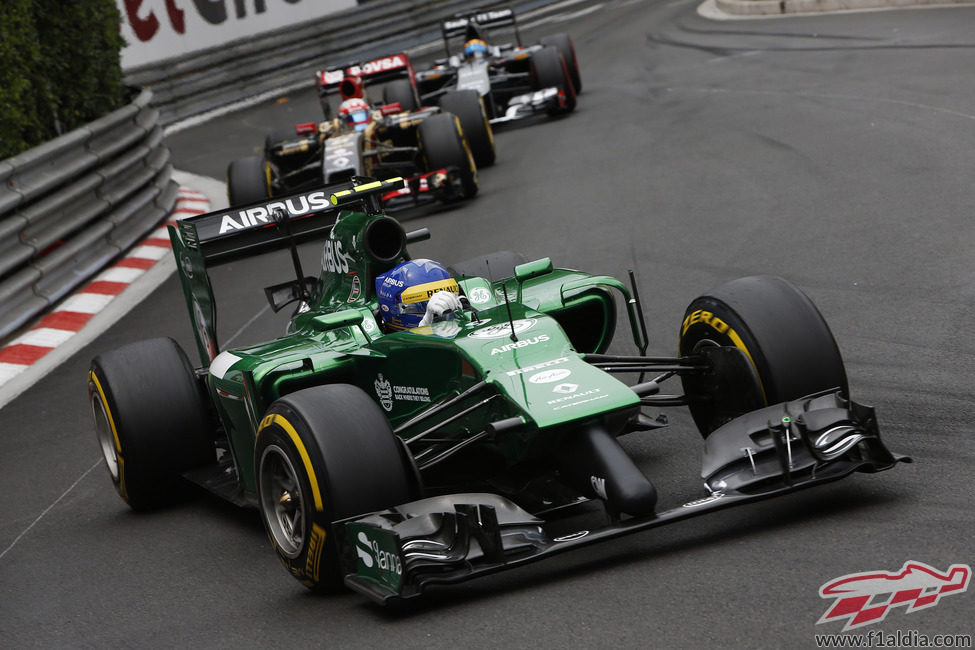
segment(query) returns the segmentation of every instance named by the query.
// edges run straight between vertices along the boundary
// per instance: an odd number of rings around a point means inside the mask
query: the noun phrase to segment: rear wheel
[[[269,182],[268,168],[263,157],[259,156],[251,156],[232,161],[228,167],[227,176],[228,200],[231,207],[263,201],[271,196]]]
[[[462,130],[456,117],[449,113],[441,113],[428,118],[419,126],[419,139],[427,164],[427,171],[445,168],[455,168],[460,175],[463,198],[473,198],[478,191],[477,168],[469,147],[462,134]]]
[[[541,45],[546,46],[554,47],[558,49],[563,58],[574,88],[577,94],[582,91],[582,86],[578,63],[572,40],[567,34],[562,33],[543,37],[539,41]]]
[[[446,112],[456,115],[460,121],[464,136],[470,148],[477,166],[483,168],[494,164],[496,157],[495,143],[493,133],[484,106],[482,98],[476,90],[469,89],[449,92],[440,99],[440,106]]]
[[[266,135],[265,140],[265,151],[270,151],[273,146],[286,141],[299,139],[294,126],[278,127]]]
[[[384,104],[388,104],[399,103],[403,111],[415,111],[419,109],[421,105],[414,87],[412,83],[407,79],[397,79],[387,84],[383,89],[383,98]]]
[[[104,353],[93,359],[88,377],[88,392],[98,438],[105,462],[116,490],[133,509],[144,510],[171,502],[181,493],[179,475],[189,469],[216,461],[206,403],[185,353],[171,338],[160,338],[126,345]]]
[[[758,388],[752,392],[742,385],[742,376],[686,376],[682,378],[685,390],[690,400],[690,411],[702,435],[706,436],[723,423],[756,408],[799,398],[821,391],[838,388],[848,397],[848,384],[844,365],[837,345],[825,320],[809,298],[786,280],[771,276],[750,276],[726,283],[692,301],[685,312],[679,339],[679,355],[691,355],[707,347],[724,346],[736,348],[747,358]]]
[[[333,540],[332,521],[384,509],[413,500],[418,494],[415,477],[404,457],[401,446],[377,404],[356,386],[337,384],[309,388],[287,395],[272,404],[260,426],[255,447],[259,507],[266,530],[279,557],[293,575],[308,588],[318,591],[335,591],[343,584],[337,546]]]
[[[531,68],[537,89],[549,88],[553,87],[557,88],[562,98],[562,105],[548,110],[551,115],[562,114],[572,112],[576,105],[576,93],[565,62],[557,47],[545,47],[531,54]]]

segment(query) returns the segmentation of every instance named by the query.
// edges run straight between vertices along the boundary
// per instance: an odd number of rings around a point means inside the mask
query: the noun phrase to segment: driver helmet
[[[418,327],[426,312],[428,299],[435,293],[442,291],[448,291],[459,295],[459,286],[444,266],[434,261],[426,259],[415,259],[400,264],[391,270],[376,277],[375,283],[381,318],[391,329],[400,330]]]
[[[366,128],[371,120],[371,113],[369,105],[362,98],[351,98],[342,102],[338,110],[339,118],[343,125],[354,128],[357,132]]]
[[[488,47],[485,41],[476,37],[466,42],[463,49],[463,56],[465,60],[476,59],[481,59],[487,57],[489,52]]]

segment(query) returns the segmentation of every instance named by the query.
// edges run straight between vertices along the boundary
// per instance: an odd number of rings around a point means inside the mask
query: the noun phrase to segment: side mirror
[[[308,276],[304,278],[304,292],[302,292],[302,288],[297,279],[287,282],[265,288],[264,291],[267,299],[272,309],[275,313],[279,312],[282,308],[291,303],[300,300],[303,295],[309,295],[313,292],[318,279]]]
[[[326,331],[339,328],[360,325],[363,320],[363,315],[361,311],[354,309],[349,309],[315,317],[312,320],[313,327],[320,331]]]
[[[514,267],[514,275],[519,284],[536,277],[553,272],[553,263],[549,257],[545,257],[540,259],[518,265]]]

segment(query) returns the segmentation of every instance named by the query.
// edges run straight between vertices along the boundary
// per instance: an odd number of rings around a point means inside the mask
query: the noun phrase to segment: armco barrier
[[[438,37],[441,18],[476,7],[511,6],[520,11],[551,4],[556,0],[526,0],[502,2],[462,0],[372,0],[353,9],[302,25],[270,32],[232,44],[126,71],[126,83],[143,90],[131,104],[86,126],[0,163],[0,343],[124,252],[172,210],[179,188],[170,178],[172,169],[163,139],[163,127],[177,120],[278,88],[313,83],[313,71],[329,63],[402,50]]]
[[[122,253],[172,209],[179,188],[170,179],[169,151],[164,145],[158,110],[149,105],[153,93],[144,89],[130,104],[83,127],[15,157],[0,162],[0,342],[94,274],[108,262]]]

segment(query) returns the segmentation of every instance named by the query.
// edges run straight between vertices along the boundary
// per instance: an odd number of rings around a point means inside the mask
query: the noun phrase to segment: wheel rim
[[[91,402],[99,444],[107,467],[114,482],[119,482],[119,466],[114,434],[111,429],[107,412],[99,396],[93,396]]]
[[[300,554],[306,536],[303,495],[297,473],[287,453],[277,445],[271,445],[264,450],[260,460],[259,479],[260,505],[264,519],[274,542],[280,551],[289,558],[295,558]]]

